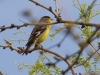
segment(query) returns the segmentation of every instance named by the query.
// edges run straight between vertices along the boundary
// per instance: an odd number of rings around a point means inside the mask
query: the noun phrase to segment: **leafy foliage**
[[[52,63],[47,57],[45,54],[44,56],[45,52],[44,54],[40,54],[38,59],[37,60],[34,65],[30,66],[32,65],[28,65],[24,63],[23,63],[17,66],[15,67],[17,67],[19,71],[23,71],[24,68],[28,68],[29,70],[29,75],[61,75],[61,69],[55,66],[49,66],[45,65],[45,63],[43,62],[47,61]]]
[[[78,3],[75,3],[74,1],[76,0],[73,0],[73,5],[80,11],[79,17],[80,17],[82,22],[90,22],[91,19],[96,16],[100,14],[100,10],[93,10],[94,7],[98,5],[100,5],[100,4],[93,4],[92,6],[88,6],[86,3],[82,4],[79,3],[79,1],[80,0],[77,0]],[[87,26],[79,28],[81,29],[84,40],[85,41],[89,38],[94,31],[94,28],[90,26]]]
[[[80,58],[79,58],[78,62],[75,67],[80,66],[84,66],[85,70],[85,71],[84,75],[95,75],[100,73],[100,69],[97,67],[98,63],[98,60],[100,60],[96,57],[92,58],[94,59],[92,62],[91,55],[92,57],[94,52],[90,52],[85,58],[84,55],[86,54],[82,53]],[[88,7],[86,3],[82,4],[79,3],[79,1],[80,0],[77,0],[78,3],[75,3],[74,1],[76,0],[73,0],[73,4],[80,12],[80,15],[79,13],[82,22],[90,22],[91,19],[96,16],[100,14],[100,10],[93,10],[93,7],[98,6],[96,5],[100,5],[100,4],[93,4],[93,6],[89,6]],[[94,31],[94,28],[89,26],[84,26],[86,27],[79,27],[80,31],[81,29],[82,35],[80,36],[82,36],[84,41],[86,41],[91,35]],[[71,59],[70,57],[70,61],[73,63],[77,57],[77,55],[74,55]],[[100,35],[99,31],[100,32],[99,30],[96,34],[96,36],[99,36]]]
[[[64,24],[64,25],[55,30],[55,33],[51,34],[50,33],[51,40],[51,42],[53,38],[61,31],[69,26],[69,24],[65,23]]]
[[[59,68],[55,66],[46,66],[44,62],[45,62],[47,59],[49,63],[50,61],[44,54],[41,54],[39,57],[39,58],[36,62],[31,68],[29,72],[29,75],[61,75],[61,71],[60,68]],[[52,63],[53,62],[51,62],[51,63]]]
[[[48,56],[47,58],[47,54],[48,54],[51,56],[53,56],[49,54],[50,53],[46,53],[42,52],[44,53],[38,52],[40,53],[37,60],[33,65],[29,65],[25,63],[23,63],[17,66],[15,62],[15,65],[18,69],[19,71],[23,71],[24,68],[27,68],[29,70],[28,74],[31,75],[61,75],[62,70],[58,67],[54,65],[55,66],[49,66],[44,63],[48,62],[52,63],[51,60],[51,58],[50,60]],[[95,57],[96,54],[96,52],[95,55],[93,54],[94,52],[90,52],[90,54],[89,52],[86,56],[85,53],[82,53],[78,61],[79,62],[74,65],[75,68],[79,66],[83,66],[85,70],[85,71],[84,75],[90,74],[88,75],[94,75],[100,72],[100,69],[97,67],[99,58],[100,58],[100,55],[99,57]],[[73,6],[74,6],[78,9],[80,13],[79,14],[80,19],[82,19],[79,21],[84,22],[90,22],[91,20],[91,19],[100,14],[100,10],[93,10],[94,7],[98,5],[100,5],[100,4],[93,4],[92,6],[88,6],[86,3],[82,4],[78,1],[80,0],[77,0],[77,4],[75,1],[76,0],[73,0]],[[75,28],[79,28],[81,30],[81,34],[83,35],[79,35],[83,37],[82,40],[83,41],[87,41],[88,39],[94,31],[94,27],[88,26],[86,26],[86,25],[82,27],[75,25],[72,25],[77,27]],[[61,31],[66,28],[70,26],[71,24],[70,25],[66,23],[64,23],[63,26],[60,27],[55,30],[55,33],[54,33],[50,35],[51,39],[51,42],[55,36]],[[71,63],[75,62],[75,58],[76,59],[78,55],[75,55],[73,56],[69,59]],[[15,35],[21,33],[23,33],[27,35],[28,36],[24,31],[21,30],[13,34]],[[21,41],[26,41],[22,39],[16,40],[11,40],[13,39],[9,40],[14,42],[18,41],[19,45]],[[95,36],[99,36],[100,35],[100,31],[98,31]],[[91,57],[94,56],[94,57],[92,60]]]

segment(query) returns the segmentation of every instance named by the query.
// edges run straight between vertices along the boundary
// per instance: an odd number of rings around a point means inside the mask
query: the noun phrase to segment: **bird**
[[[52,21],[53,19],[48,16],[44,16],[42,17],[41,17],[38,23],[42,25],[35,25],[35,26],[32,31],[28,40],[27,45],[26,43],[26,48],[24,53],[27,55],[28,53],[28,51],[32,45],[40,44],[45,41],[49,33],[51,26],[49,25],[43,25],[41,24],[52,23]]]

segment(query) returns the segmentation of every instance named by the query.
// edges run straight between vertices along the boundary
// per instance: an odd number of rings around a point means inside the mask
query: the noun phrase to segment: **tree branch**
[[[42,50],[42,51],[50,53],[60,58],[65,61],[68,65],[70,68],[71,64],[68,59],[64,58],[64,57],[57,53],[42,47],[38,46],[38,47],[32,49],[27,52],[30,53],[37,50]],[[20,54],[24,53],[25,50],[23,46],[23,48],[21,47],[15,48],[11,46],[13,45],[8,45],[6,46],[0,45],[0,47],[3,47],[3,49],[8,48],[12,50],[14,50],[18,53]],[[73,67],[71,67],[72,74],[75,75],[75,72]],[[7,42],[9,43],[8,40]]]
[[[32,25],[37,26],[35,25],[39,26],[43,25],[42,26],[46,25],[50,25],[62,23],[75,24],[77,24],[83,26],[87,26],[100,27],[100,24],[93,23],[81,22],[72,21],[66,20],[61,20],[61,22],[56,22],[44,24],[38,23],[40,24],[35,23],[33,24],[29,23],[25,23],[21,25],[18,25],[12,24],[9,26],[5,27],[5,25],[1,26],[0,28],[0,32],[5,31],[3,30],[15,28],[20,29],[21,27],[25,27],[29,25]]]
[[[39,46],[35,49],[33,49],[28,52],[31,52],[37,50],[44,50],[42,51],[50,53],[60,58],[65,61],[68,65],[70,67],[71,67],[71,70],[73,75],[77,75],[76,74],[73,67],[72,68],[71,65],[71,64],[68,59],[67,59],[63,57],[59,54],[50,50],[47,49]]]

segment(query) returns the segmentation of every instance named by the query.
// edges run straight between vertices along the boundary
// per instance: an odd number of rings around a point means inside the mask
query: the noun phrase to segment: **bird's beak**
[[[51,20],[53,20],[52,17]]]

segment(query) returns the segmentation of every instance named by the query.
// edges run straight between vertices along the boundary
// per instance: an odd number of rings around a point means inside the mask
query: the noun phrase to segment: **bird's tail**
[[[28,53],[28,51],[31,46],[32,45],[28,45],[27,48],[26,48],[24,53],[27,55]]]

